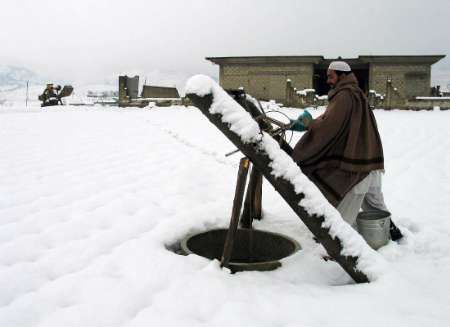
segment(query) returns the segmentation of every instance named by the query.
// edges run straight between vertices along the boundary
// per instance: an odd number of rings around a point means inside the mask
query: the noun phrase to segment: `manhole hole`
[[[265,231],[250,229],[238,229],[234,243],[232,254],[230,260],[229,267],[232,272],[243,271],[264,271],[273,270],[281,266],[279,260],[293,254],[301,248],[299,243],[289,237],[279,234]],[[215,229],[186,237],[181,243],[181,251],[185,254],[196,254],[209,259],[220,259],[222,255],[225,241],[228,229]]]

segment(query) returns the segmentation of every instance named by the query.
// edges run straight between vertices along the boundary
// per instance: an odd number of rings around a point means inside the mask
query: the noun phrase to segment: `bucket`
[[[390,219],[391,215],[388,211],[377,210],[375,211],[368,211],[360,212],[357,217],[356,221],[357,223],[358,231],[372,248],[376,250],[383,246],[387,244],[390,238],[390,232],[389,234],[390,224]]]

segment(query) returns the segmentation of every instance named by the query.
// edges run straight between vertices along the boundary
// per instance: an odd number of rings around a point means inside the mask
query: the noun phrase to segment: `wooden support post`
[[[241,226],[244,228],[251,228],[253,219],[261,219],[261,193],[259,190],[262,185],[262,176],[260,172],[253,166],[251,171],[249,184],[247,190],[245,199],[243,212],[241,220]]]
[[[230,223],[224,246],[224,248],[221,260],[221,267],[227,267],[232,253],[235,238],[238,227],[239,219],[241,211],[246,182],[250,162],[249,162],[248,158],[242,158],[240,162],[233,205]]]
[[[195,94],[187,94],[193,103],[236,147],[240,149],[243,154],[251,160],[253,164],[273,186],[323,246],[326,250],[347,273],[358,283],[368,282],[369,280],[365,273],[356,268],[358,257],[350,256],[345,256],[341,254],[342,246],[341,240],[337,237],[332,237],[329,232],[329,229],[321,226],[324,221],[324,217],[311,215],[300,205],[300,201],[304,198],[304,194],[298,194],[295,190],[291,182],[282,178],[276,178],[272,173],[272,169],[269,165],[273,162],[266,153],[258,148],[258,144],[253,144],[243,143],[239,135],[230,130],[229,126],[222,121],[222,115],[217,113],[212,115],[209,110],[213,102],[213,94],[208,94],[202,97]]]
[[[263,175],[258,171],[257,170],[256,179],[256,183],[255,194],[253,211],[254,219],[260,220],[263,218],[262,215],[262,193]]]

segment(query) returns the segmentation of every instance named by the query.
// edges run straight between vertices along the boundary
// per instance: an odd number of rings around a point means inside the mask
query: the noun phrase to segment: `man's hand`
[[[304,110],[304,112],[295,120],[291,120],[290,123],[291,127],[289,127],[289,129],[295,131],[302,132],[307,130],[310,124],[313,119],[310,113],[306,110]]]
[[[304,125],[307,130],[310,124],[313,119],[311,114],[306,110],[304,110],[303,114],[298,117],[298,120]]]

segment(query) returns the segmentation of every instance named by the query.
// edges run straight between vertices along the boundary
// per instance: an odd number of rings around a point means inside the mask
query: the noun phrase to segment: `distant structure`
[[[67,97],[71,95],[73,91],[73,87],[70,85],[66,85],[61,89],[61,85],[55,85],[52,83],[48,83],[42,94],[38,96],[38,100],[42,101],[41,107],[60,105],[63,105],[62,98]]]
[[[329,90],[326,80],[326,71],[331,61],[336,60],[343,60],[349,63],[359,82],[361,88],[369,95],[377,96],[380,100],[378,104],[386,108],[409,108],[414,109],[427,108],[433,105],[420,98],[431,96],[431,65],[442,59],[446,55],[428,55],[424,56],[360,56],[356,58],[346,58],[326,59],[322,56],[263,56],[241,57],[207,57],[206,59],[220,66],[220,83],[223,88],[230,89],[236,89],[242,87],[250,94],[262,100],[275,100],[289,106],[299,103],[298,97],[312,92],[316,99],[324,99]],[[450,105],[441,101],[445,105]]]
[[[450,97],[450,84],[447,84],[447,89],[442,91],[442,93],[441,91],[442,96],[446,97]]]
[[[142,88],[141,96],[139,98],[139,76],[129,77],[125,75],[123,76],[119,76],[119,89],[118,93],[119,97],[119,107],[143,107],[148,106],[151,102],[158,106],[168,106],[178,104],[185,104],[181,98],[176,88],[172,87],[155,86],[145,85]]]
[[[97,104],[107,106],[114,106],[118,105],[118,96],[119,92],[110,90],[108,91],[93,91],[89,90],[88,92],[87,90],[87,97],[93,100],[93,104]]]
[[[126,76],[119,76],[119,105],[127,103],[132,101],[133,100],[138,98],[139,91],[139,76],[129,77],[125,75]]]
[[[142,98],[180,98],[178,91],[175,87],[168,87],[156,86],[144,85],[143,88],[141,95]]]

